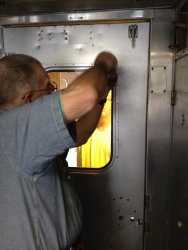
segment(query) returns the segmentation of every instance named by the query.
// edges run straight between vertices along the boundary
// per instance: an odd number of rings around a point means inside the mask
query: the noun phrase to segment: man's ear
[[[23,103],[25,104],[33,102],[32,98],[33,96],[32,92],[27,92],[22,98]]]

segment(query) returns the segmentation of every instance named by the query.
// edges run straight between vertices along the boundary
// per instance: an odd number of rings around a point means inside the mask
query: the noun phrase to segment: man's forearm
[[[77,146],[79,146],[86,143],[89,138],[92,134],[96,128],[98,123],[103,109],[103,105],[99,104],[96,104],[90,112],[89,112],[84,116],[79,119],[76,123],[77,144]]]

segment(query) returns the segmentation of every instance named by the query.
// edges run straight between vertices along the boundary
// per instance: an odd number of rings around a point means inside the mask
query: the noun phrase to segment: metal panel
[[[167,85],[167,75],[166,66],[153,66],[151,69],[150,87],[151,94],[152,93],[161,93],[166,91]]]
[[[86,246],[86,250],[105,250],[114,249],[123,250],[127,249],[132,250],[139,250],[143,249],[143,227],[144,205],[145,167],[145,155],[146,121],[148,66],[149,30],[149,23],[137,23],[138,27],[138,36],[134,48],[132,48],[132,41],[128,37],[128,26],[132,24],[120,24],[65,26],[52,26],[33,28],[8,28],[4,29],[5,48],[5,53],[26,53],[36,57],[41,61],[45,67],[54,66],[87,66],[92,65],[94,59],[99,52],[103,50],[110,50],[117,56],[119,63],[119,78],[113,105],[114,112],[113,121],[113,158],[109,167],[106,170],[86,172],[80,170],[75,173],[74,177],[84,209],[84,238]]]
[[[117,133],[118,145],[118,152],[116,152],[116,159],[111,168],[106,172],[96,175],[82,175],[78,176],[76,181],[78,186],[85,210],[85,227],[86,249],[91,250],[123,249],[136,250],[141,250],[143,246],[143,228],[144,198],[145,147],[146,111],[147,94],[148,40],[148,32],[149,24],[138,24],[138,38],[136,42],[136,46],[133,50],[131,40],[123,33],[117,34],[113,25],[112,37],[115,49],[118,54],[119,64],[119,81],[117,101],[118,105],[116,109],[117,115],[116,122],[119,124]],[[126,25],[126,35],[128,31],[128,25]]]
[[[145,250],[158,250],[160,249],[167,250],[168,210],[167,202],[168,196],[168,183],[169,163],[170,153],[171,131],[171,116],[172,112],[171,103],[171,93],[173,81],[173,71],[174,51],[169,49],[169,44],[171,43],[172,35],[172,24],[175,18],[174,11],[172,10],[159,11],[155,10],[154,15],[154,19],[152,20],[151,41],[150,86],[149,90],[148,111],[148,131],[147,174],[146,190],[147,198],[147,207],[145,216],[146,222],[145,228],[146,232],[145,237]],[[154,91],[152,86],[153,74],[153,69],[157,69],[158,69],[155,76],[154,87]]]
[[[178,59],[176,63],[176,77],[175,81],[176,97],[176,103],[174,107],[173,126],[172,151],[172,158],[170,171],[169,192],[169,249],[174,250],[178,249],[181,250],[188,249],[188,187],[188,172],[187,168],[188,164],[188,102],[188,90],[187,86],[188,72],[188,55]]]

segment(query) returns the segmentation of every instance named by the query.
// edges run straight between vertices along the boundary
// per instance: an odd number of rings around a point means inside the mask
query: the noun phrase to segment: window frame
[[[116,163],[118,159],[118,113],[117,115],[118,107],[117,90],[117,86],[110,91],[112,91],[111,108],[111,153],[109,161],[105,166],[99,168],[87,167],[89,168],[83,167],[73,167],[69,166],[68,168],[70,172],[70,173],[87,174],[96,174],[107,171],[109,169],[113,166],[117,164]],[[45,69],[47,73],[54,72],[83,72],[91,67],[93,65],[78,65],[74,64],[76,65],[66,66],[68,65],[62,66],[54,66],[46,67]]]

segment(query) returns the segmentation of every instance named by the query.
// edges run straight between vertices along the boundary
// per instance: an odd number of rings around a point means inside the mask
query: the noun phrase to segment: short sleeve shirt
[[[9,111],[0,110],[0,169],[1,173],[0,178],[0,249],[13,250],[11,249],[28,250],[54,250],[65,249],[70,243],[71,239],[67,239],[66,224],[66,219],[61,181],[56,163],[56,157],[75,145],[75,139],[71,136],[64,120],[60,103],[60,94],[57,92],[49,96],[45,96],[40,98],[34,102]]]

